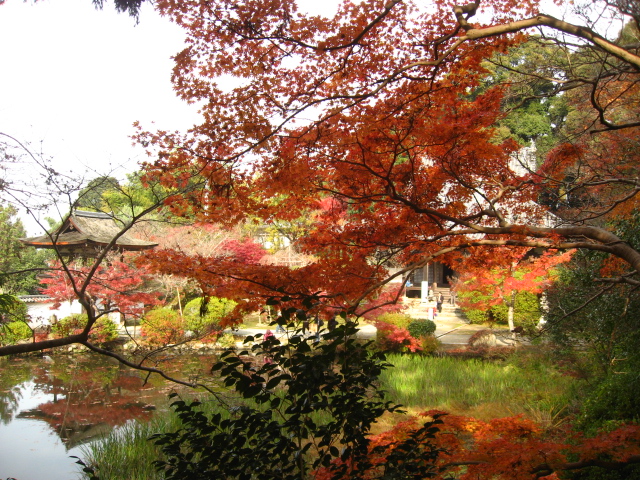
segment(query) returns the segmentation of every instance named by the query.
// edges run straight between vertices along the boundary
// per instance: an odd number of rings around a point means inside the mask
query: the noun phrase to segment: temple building
[[[38,248],[56,249],[59,255],[74,258],[95,258],[117,236],[121,233],[122,229],[113,217],[105,213],[76,210],[68,217],[62,225],[49,235],[19,239],[26,246],[32,246]],[[118,237],[113,249],[116,252],[144,250],[154,248],[157,243],[136,239],[125,233]]]

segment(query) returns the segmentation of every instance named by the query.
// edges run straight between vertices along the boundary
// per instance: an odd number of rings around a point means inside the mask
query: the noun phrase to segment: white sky
[[[175,98],[170,82],[172,63],[170,57],[181,50],[183,35],[179,29],[144,4],[139,25],[126,14],[117,14],[112,4],[108,2],[103,11],[96,11],[90,0],[44,0],[38,1],[8,0],[0,9],[0,63],[2,70],[0,77],[0,131],[11,135],[38,148],[41,141],[43,151],[53,158],[57,167],[66,166],[82,172],[87,167],[100,173],[130,160],[142,160],[142,151],[131,146],[132,123],[137,120],[150,127],[154,120],[159,128],[188,128],[195,120],[195,108]]]
[[[139,24],[126,14],[118,14],[109,0],[101,12],[94,9],[91,0],[6,0],[0,11],[0,130],[52,158],[53,166],[56,170],[84,176],[88,180],[102,174],[113,174],[122,179],[125,173],[136,169],[137,163],[146,159],[141,148],[132,146],[133,123],[137,120],[147,129],[185,130],[197,121],[197,108],[176,98],[170,80],[173,62],[170,58],[182,49],[184,35],[180,28],[160,16],[147,3],[143,4]],[[304,1],[317,13],[323,10],[335,8],[337,0]],[[23,220],[30,234],[41,233],[41,229],[23,215]]]

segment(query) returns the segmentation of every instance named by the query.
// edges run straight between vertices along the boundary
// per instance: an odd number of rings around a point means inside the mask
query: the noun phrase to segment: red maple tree
[[[527,249],[510,249],[502,247],[493,250],[488,253],[470,251],[464,261],[460,262],[459,270],[463,272],[456,283],[456,289],[459,293],[470,292],[475,292],[479,294],[477,298],[461,296],[459,303],[464,307],[486,309],[494,305],[503,304],[507,306],[507,319],[510,331],[515,331],[514,315],[516,296],[519,292],[525,292],[537,295],[541,294],[555,280],[554,268],[570,259],[572,251],[559,254],[552,252],[537,253]]]
[[[78,291],[91,273],[91,280],[86,289],[86,296],[90,299],[92,307],[96,314],[117,312],[131,319],[139,318],[149,307],[160,304],[159,294],[155,290],[150,274],[143,268],[132,265],[132,255],[119,255],[120,258],[112,258],[93,271],[93,266],[83,266],[82,264],[68,265],[65,271],[59,261],[41,282],[46,286],[42,289],[42,293],[51,297],[56,301],[58,306],[63,302],[68,302],[78,298]]]
[[[503,84],[475,93],[487,72],[482,62],[526,39],[527,28],[539,26],[576,36],[587,47],[613,57],[617,70],[640,65],[638,55],[596,34],[597,25],[578,28],[541,12],[537,3],[494,0],[463,5],[435,1],[431,9],[400,0],[342,4],[333,18],[305,15],[292,0],[232,2],[221,0],[207,2],[166,0],[157,4],[160,10],[186,29],[188,46],[177,55],[173,79],[179,97],[201,105],[202,122],[184,134],[139,132],[138,139],[148,145],[155,161],[146,165],[147,179],[162,182],[170,189],[196,183],[202,187],[166,200],[171,212],[229,226],[250,218],[266,223],[301,218],[322,201],[324,206],[316,211],[314,224],[296,246],[315,258],[314,265],[295,272],[207,263],[204,283],[235,283],[235,299],[249,292],[263,294],[284,290],[291,297],[322,291],[341,307],[354,308],[388,280],[389,261],[413,270],[436,258],[450,261],[454,252],[476,246],[507,246],[599,249],[620,257],[634,269],[640,270],[640,253],[601,225],[561,222],[548,214],[549,207],[539,203],[540,192],[561,181],[551,173],[514,171],[510,165],[519,145],[510,140],[499,141],[494,127],[502,115]],[[620,111],[621,98],[632,101],[635,73],[616,78],[619,95],[594,106],[597,120],[606,130],[625,128],[625,135],[634,135],[634,124],[611,124],[608,114]],[[623,171],[596,181],[579,180],[585,189],[614,189],[621,195],[608,197],[608,204],[633,200],[637,190],[634,182],[622,182]],[[604,92],[608,76],[595,71],[592,82],[577,78],[571,88],[579,98],[590,85]],[[196,271],[198,261],[171,254],[174,273]],[[237,79],[235,85],[222,85],[220,77]],[[484,16],[473,17],[482,8]]]

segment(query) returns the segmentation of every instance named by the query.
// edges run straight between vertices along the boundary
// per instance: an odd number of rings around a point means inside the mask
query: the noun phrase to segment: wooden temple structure
[[[23,245],[39,248],[56,249],[60,255],[76,258],[95,258],[122,230],[113,217],[105,213],[75,210],[69,216],[62,225],[49,235],[20,239]],[[133,251],[139,251],[154,248],[158,244],[134,238],[126,233],[118,238],[114,246],[114,252]]]
[[[439,262],[431,262],[422,268],[416,270],[411,273],[407,279],[406,296],[410,298],[423,298],[426,293],[422,291],[431,286],[435,285],[442,288],[450,288],[450,281],[456,276],[456,272],[447,265]]]

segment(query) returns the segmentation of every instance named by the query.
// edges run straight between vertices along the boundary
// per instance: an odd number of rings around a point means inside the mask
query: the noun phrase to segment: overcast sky
[[[88,179],[111,172],[122,178],[125,172],[134,170],[138,162],[146,159],[140,147],[133,147],[129,137],[133,132],[132,124],[137,120],[150,129],[184,130],[197,121],[196,107],[190,106],[176,98],[170,82],[173,56],[182,49],[184,34],[181,29],[160,16],[147,3],[143,4],[138,26],[127,14],[118,14],[109,0],[102,11],[96,11],[90,0],[7,0],[0,8],[0,132],[11,136],[52,158],[55,169],[84,175]],[[309,0],[314,13],[330,13],[337,0],[326,0],[321,3]]]
[[[152,120],[161,128],[186,128],[195,120],[194,108],[178,100],[173,93],[170,82],[172,62],[170,57],[181,50],[183,35],[180,29],[144,5],[139,26],[127,14],[117,14],[111,3],[102,11],[96,11],[90,0],[46,0],[38,1],[8,0],[0,9],[0,63],[2,70],[0,77],[0,131],[36,146],[41,142],[43,151],[54,158],[57,165],[71,167],[75,170],[94,169],[101,173],[113,166],[140,158],[141,151],[131,147],[132,123],[138,120],[151,127]]]

